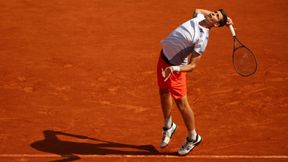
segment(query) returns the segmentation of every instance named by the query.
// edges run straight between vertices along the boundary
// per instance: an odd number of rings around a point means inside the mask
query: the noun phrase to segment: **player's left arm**
[[[189,64],[180,66],[180,71],[187,72],[191,72],[196,68],[200,61],[201,57],[202,56],[198,53],[194,51],[188,56],[189,62]]]
[[[200,61],[201,57],[202,56],[198,53],[194,51],[188,56],[189,64],[186,65],[174,66],[167,67],[166,69],[162,71],[162,75],[165,79],[165,80],[170,76],[172,72],[191,72],[196,68]]]

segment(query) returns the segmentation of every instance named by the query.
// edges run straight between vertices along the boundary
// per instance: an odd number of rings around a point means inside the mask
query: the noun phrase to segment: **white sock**
[[[164,128],[171,128],[173,122],[172,121],[172,116],[170,115],[166,120],[165,118]]]
[[[195,129],[193,129],[193,130],[188,132],[188,139],[191,140],[195,141],[197,137],[197,133]]]

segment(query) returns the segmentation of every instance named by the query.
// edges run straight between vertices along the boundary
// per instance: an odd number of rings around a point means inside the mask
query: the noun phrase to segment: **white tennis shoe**
[[[176,130],[177,126],[175,123],[174,124],[173,122],[171,127],[167,129],[168,128],[163,128],[162,135],[163,135],[160,146],[162,148],[166,147],[169,143],[173,135]]]
[[[196,140],[194,141],[189,141],[188,138],[188,136],[185,140],[184,144],[179,148],[178,153],[178,154],[183,156],[189,154],[193,149],[194,148],[201,143],[202,139],[200,135],[197,134]]]

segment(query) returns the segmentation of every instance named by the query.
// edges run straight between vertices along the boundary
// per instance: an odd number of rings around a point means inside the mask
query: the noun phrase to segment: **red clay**
[[[23,1],[11,0],[0,2],[0,62],[0,161],[47,161],[63,159],[62,155],[81,158],[77,161],[152,161],[192,161],[190,157],[202,155],[232,155],[259,156],[281,155],[288,156],[288,119],[288,85],[288,59],[285,46],[288,35],[286,30],[288,13],[286,0],[277,0],[202,1],[183,0],[179,1],[162,1],[156,0],[142,1],[122,0],[118,2],[110,0],[83,1],[57,0],[42,1],[30,0]],[[184,140],[186,131],[177,108],[173,109],[174,120],[178,123],[179,127],[169,147],[163,150],[158,147],[161,136],[162,118],[156,81],[156,65],[161,47],[159,42],[174,28],[191,17],[194,8],[204,8],[212,10],[220,8],[225,8],[234,21],[239,39],[253,50],[258,57],[259,67],[256,75],[244,79],[234,72],[231,62],[232,39],[228,29],[213,29],[206,52],[198,68],[192,73],[188,74],[189,98],[196,113],[197,129],[204,141],[187,157],[174,157],[177,150]],[[287,158],[277,159],[252,158],[244,159],[230,158],[226,159],[208,158],[201,158],[196,161],[219,161],[223,162],[254,161],[264,162],[277,161],[287,161]],[[133,157],[117,157],[129,154]],[[97,154],[99,157],[84,157]],[[162,155],[170,155],[169,159]],[[137,157],[142,154],[145,158]]]

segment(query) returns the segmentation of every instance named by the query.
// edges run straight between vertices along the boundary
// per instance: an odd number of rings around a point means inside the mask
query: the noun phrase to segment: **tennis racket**
[[[255,56],[253,52],[247,47],[242,43],[239,40],[236,36],[236,33],[234,29],[233,25],[229,25],[229,28],[232,34],[233,38],[233,48],[232,61],[235,71],[240,75],[244,77],[247,77],[253,75],[257,70],[257,61]]]

